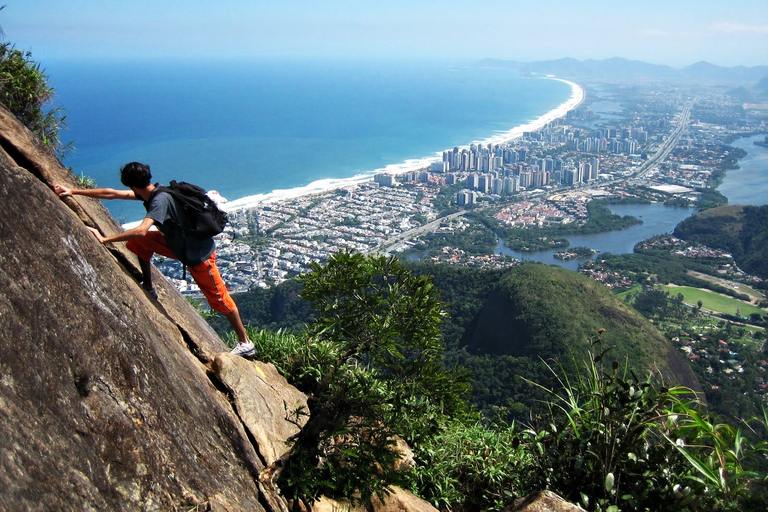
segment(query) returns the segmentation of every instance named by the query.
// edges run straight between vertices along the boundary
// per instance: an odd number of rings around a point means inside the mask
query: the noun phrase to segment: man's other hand
[[[104,238],[98,230],[94,228],[86,226],[89,231],[91,231],[100,243],[104,243]]]
[[[63,186],[58,184],[57,184],[55,185],[54,186],[54,190],[56,194],[60,197],[64,197],[71,196],[72,194],[72,189]]]

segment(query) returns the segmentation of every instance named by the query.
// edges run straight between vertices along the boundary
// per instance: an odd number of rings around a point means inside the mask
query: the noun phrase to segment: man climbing
[[[231,324],[240,342],[230,353],[247,357],[255,355],[254,345],[248,338],[237,307],[221,277],[216,264],[216,247],[213,238],[199,239],[186,236],[182,227],[182,211],[170,194],[156,189],[158,185],[153,185],[149,166],[138,162],[132,162],[121,168],[121,182],[131,190],[118,190],[109,188],[77,189],[54,185],[55,192],[61,197],[80,195],[101,199],[143,200],[147,215],[138,226],[113,236],[104,237],[97,229],[89,228],[101,243],[126,241],[126,247],[138,256],[143,276],[142,287],[156,299],[151,274],[151,258],[155,253],[178,260],[187,265],[191,275],[207,299],[212,309],[223,314]],[[149,230],[154,225],[159,231]]]

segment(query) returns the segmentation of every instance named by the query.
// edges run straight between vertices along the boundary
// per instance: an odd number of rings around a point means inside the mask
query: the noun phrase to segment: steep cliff
[[[55,157],[5,110],[0,109],[0,291],[0,510],[187,510],[199,504],[210,510],[260,510],[281,508],[280,502],[259,484],[259,473],[287,449],[285,441],[297,427],[284,419],[284,401],[301,404],[305,397],[285,382],[270,365],[230,357],[220,339],[165,279],[156,276],[159,301],[150,300],[138,283],[138,261],[121,243],[105,248],[84,227],[90,225],[110,235],[120,228],[98,201],[82,197],[59,199],[52,190],[53,183],[72,184],[72,177]],[[250,410],[248,423],[241,420],[244,404]]]
[[[73,177],[47,148],[0,105],[0,252],[0,510],[229,511],[287,511],[287,505],[272,481],[273,465],[289,451],[287,442],[301,426],[285,412],[307,406],[307,397],[286,382],[273,365],[229,355],[226,345],[168,281],[153,269],[158,301],[151,298],[141,289],[139,263],[123,244],[101,245],[85,226],[95,227],[108,236],[121,229],[99,201],[80,196],[61,199],[52,191],[55,183],[73,186]],[[391,510],[436,512],[427,502],[397,488],[388,500],[372,504],[376,512]],[[318,502],[318,511],[330,502]]]

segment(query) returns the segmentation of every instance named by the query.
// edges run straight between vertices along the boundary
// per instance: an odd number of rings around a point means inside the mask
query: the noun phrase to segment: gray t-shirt
[[[207,260],[215,250],[215,243],[212,238],[200,239],[185,236],[183,229],[183,211],[179,211],[178,205],[172,196],[165,192],[157,192],[152,195],[149,201],[144,203],[147,213],[146,217],[153,219],[155,224],[165,237],[168,246],[179,261],[189,266],[195,266]]]

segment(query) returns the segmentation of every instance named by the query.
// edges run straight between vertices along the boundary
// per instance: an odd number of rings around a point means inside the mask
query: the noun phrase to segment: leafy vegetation
[[[458,422],[447,424],[442,433],[415,448],[419,463],[410,476],[411,488],[416,494],[430,500],[438,509],[458,511],[498,510],[520,498],[532,488],[531,475],[533,469],[533,459],[521,442],[521,432],[514,423],[510,426],[500,424],[489,426],[479,421],[468,425]]]
[[[49,86],[47,77],[39,64],[33,61],[31,52],[19,50],[11,42],[1,42],[0,47],[0,102],[47,145],[60,154],[70,145],[62,146],[60,138],[60,131],[65,125],[65,116],[62,108],[47,108],[54,94],[53,88]]]
[[[292,383],[310,395],[311,422],[293,444],[292,453],[278,480],[285,495],[307,503],[322,494],[344,498],[355,495],[365,500],[395,484],[409,488],[445,511],[499,510],[531,492],[547,487],[592,511],[684,510],[763,510],[765,506],[765,417],[738,424],[709,416],[689,387],[667,387],[658,371],[636,369],[644,348],[655,358],[664,345],[633,348],[622,338],[660,339],[628,310],[616,308],[610,293],[575,273],[533,264],[506,271],[414,265],[412,272],[396,261],[348,254],[335,256],[326,268],[317,266],[292,291],[313,305],[306,330],[250,332],[262,358],[275,363]],[[499,320],[499,304],[514,305],[514,314],[531,323],[529,337],[496,345],[476,333],[489,309],[495,326],[511,340],[518,332]],[[459,361],[480,374],[473,383],[488,395],[482,422],[465,404],[466,388],[460,373],[444,370]],[[390,470],[397,456],[390,445],[395,434],[406,438],[414,452],[416,468],[404,473]],[[443,359],[439,325],[444,320],[443,330],[476,342],[472,346],[453,340]],[[601,321],[620,330],[621,337],[603,331],[595,338],[584,333]],[[453,299],[446,306],[457,318],[445,318],[437,292],[438,283],[446,284],[441,297]],[[283,310],[298,311],[286,295],[277,302],[274,295],[262,304],[282,303]],[[506,423],[516,402],[518,422]],[[486,346],[475,355],[467,348]],[[504,387],[516,381],[516,392]],[[522,400],[539,397],[531,406]],[[636,323],[637,332],[624,329]]]
[[[426,276],[414,276],[394,259],[367,257],[357,254],[340,253],[332,257],[326,266],[314,265],[311,272],[301,277],[301,296],[311,304],[316,314],[298,346],[293,335],[287,338],[293,349],[281,355],[269,352],[283,361],[288,357],[290,370],[286,372],[292,382],[308,395],[309,419],[293,442],[289,456],[280,470],[278,482],[285,495],[296,503],[307,505],[323,495],[349,498],[357,493],[363,502],[369,502],[373,495],[385,495],[387,487],[402,478],[394,463],[401,457],[394,447],[394,436],[398,435],[414,443],[435,434],[445,417],[458,417],[469,413],[463,395],[468,392],[466,372],[446,370],[443,364],[443,348],[439,327],[443,312],[437,291]],[[255,336],[261,347],[264,334]],[[299,416],[306,411],[294,411]]]
[[[572,380],[561,370],[550,369],[560,385],[556,388],[544,388],[552,400],[544,402],[540,411],[534,418],[531,430],[532,446],[540,485],[552,489],[573,502],[579,503],[589,510],[673,510],[679,508],[676,493],[691,502],[691,488],[685,485],[685,460],[665,440],[675,428],[674,421],[667,421],[695,398],[693,392],[683,387],[657,387],[651,378],[641,379],[632,370],[619,371],[620,363],[616,360],[605,370],[605,357],[612,348],[604,348],[600,335],[592,343],[593,350],[582,373]]]
[[[765,510],[766,458],[768,447],[765,428],[768,423],[766,414],[737,426],[714,422],[702,410],[702,404],[688,387],[668,387],[650,376],[642,378],[616,360],[608,366],[606,356],[613,348],[605,346],[600,333],[593,341],[583,368],[574,378],[561,366],[547,365],[555,381],[551,387],[528,381],[548,395],[533,412],[526,428],[520,429],[513,424],[454,426],[416,451],[426,464],[414,471],[414,490],[445,510],[498,510],[532,491],[548,488],[591,511],[636,511]]]

